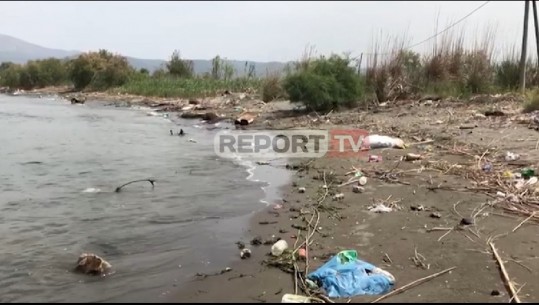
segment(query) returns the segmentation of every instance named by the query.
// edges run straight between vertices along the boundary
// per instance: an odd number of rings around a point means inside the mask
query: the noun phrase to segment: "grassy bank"
[[[176,50],[165,66],[152,74],[143,69],[139,71],[130,66],[123,56],[113,54],[104,50],[86,53],[73,60],[60,60],[52,59],[32,61],[24,65],[5,63],[0,64],[0,86],[26,90],[68,84],[77,90],[130,94],[150,97],[189,98],[216,96],[227,90],[235,92],[256,92],[266,102],[276,99],[286,99],[304,104],[315,110],[354,107],[363,102],[378,103],[406,99],[415,99],[427,95],[436,95],[440,97],[465,97],[475,94],[515,92],[518,88],[520,55],[514,48],[504,52],[495,49],[495,36],[493,31],[488,30],[482,35],[474,35],[474,44],[465,45],[464,31],[451,30],[431,41],[430,49],[420,54],[410,49],[402,38],[377,39],[371,50],[361,61],[345,56],[313,57],[309,52],[281,75],[268,75],[263,78],[256,78],[252,72],[248,77],[237,78],[232,68],[217,56],[213,61],[212,69],[204,75],[194,75],[192,62],[181,58]],[[530,58],[527,62],[526,81],[528,89],[539,86],[539,71],[537,61]],[[538,92],[533,92],[528,99],[539,105]]]

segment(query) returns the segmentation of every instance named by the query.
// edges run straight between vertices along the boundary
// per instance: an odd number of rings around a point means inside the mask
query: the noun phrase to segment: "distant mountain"
[[[78,51],[70,51],[48,48],[27,42],[11,36],[0,34],[0,63],[4,62],[25,63],[29,60],[43,59],[52,57],[57,58],[71,58],[76,56],[82,52]],[[167,61],[156,59],[143,59],[126,56],[129,64],[138,69],[144,68],[152,72],[164,66]],[[248,61],[248,64],[254,64],[256,73],[259,77],[269,73],[277,73],[282,72],[286,64],[281,62],[254,62]],[[202,74],[211,71],[211,60],[193,60],[194,70],[196,74]],[[228,62],[234,67],[237,76],[243,76],[245,73],[245,61],[229,60]]]

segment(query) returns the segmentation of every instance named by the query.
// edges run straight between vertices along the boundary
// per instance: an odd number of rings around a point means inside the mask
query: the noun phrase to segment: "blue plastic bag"
[[[390,291],[393,286],[393,279],[381,273],[373,273],[375,266],[366,262],[357,259],[357,252],[353,250],[346,250],[339,253],[314,272],[310,273],[307,278],[322,285],[328,296],[340,298],[345,297],[351,297],[359,295],[371,295],[384,294]]]

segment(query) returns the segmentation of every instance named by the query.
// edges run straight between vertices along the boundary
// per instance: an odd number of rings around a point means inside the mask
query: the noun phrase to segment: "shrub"
[[[280,80],[279,76],[275,75],[269,75],[263,80],[262,89],[262,100],[265,102],[269,102],[279,98],[283,98],[285,95],[285,93]]]
[[[168,71],[170,75],[177,77],[184,78],[189,78],[193,77],[194,72],[193,71],[193,62],[191,61],[181,59],[180,52],[175,50],[171,56],[171,58],[166,65]]]
[[[527,92],[526,97],[526,101],[524,107],[523,112],[527,113],[539,110],[539,89],[534,89],[531,91]]]
[[[123,85],[134,71],[130,66],[126,58],[122,56],[113,54],[105,50],[101,50],[98,52],[91,52],[82,54],[76,59],[71,62],[70,67],[69,76],[75,87],[78,90],[89,88],[96,90],[102,90]]]
[[[305,106],[314,110],[326,110],[354,106],[359,98],[362,92],[359,79],[354,68],[350,66],[350,59],[346,57],[342,57],[335,55],[328,58],[322,57],[304,64],[293,73],[287,76],[284,82],[284,88],[289,97],[292,102],[302,102]]]

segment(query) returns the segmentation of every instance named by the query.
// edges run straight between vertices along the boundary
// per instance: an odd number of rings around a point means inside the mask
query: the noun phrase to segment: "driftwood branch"
[[[126,186],[133,183],[138,182],[142,182],[147,181],[151,183],[152,187],[154,187],[155,180],[153,179],[139,179],[141,180],[136,180],[128,182],[120,186],[115,189],[115,192],[120,192],[121,189]]]
[[[492,242],[488,242],[496,259],[500,268],[504,282],[509,291],[510,292],[512,301],[516,302],[517,303],[521,303],[514,286],[509,277],[505,268],[504,264],[502,260],[498,254],[497,250]]]

